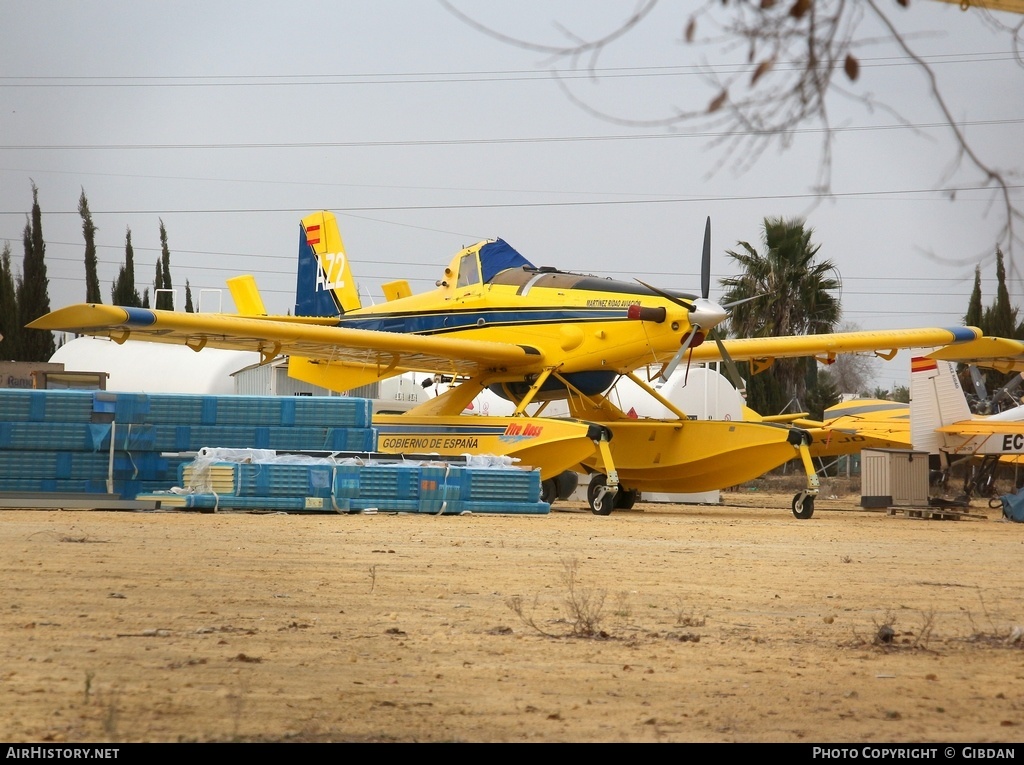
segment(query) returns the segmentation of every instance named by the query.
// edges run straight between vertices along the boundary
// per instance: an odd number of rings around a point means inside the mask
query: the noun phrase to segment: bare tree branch
[[[730,165],[740,174],[748,170],[774,145],[782,152],[790,148],[798,128],[814,122],[822,129],[819,169],[812,188],[823,198],[830,196],[834,129],[827,106],[830,94],[858,101],[869,110],[882,110],[907,127],[908,123],[896,109],[850,87],[860,76],[859,50],[871,44],[894,43],[926,77],[929,96],[939,108],[956,146],[955,157],[941,180],[945,186],[954,172],[966,164],[984,175],[979,185],[994,192],[1003,222],[997,246],[1003,245],[1014,277],[1021,278],[1013,253],[1024,245],[1024,209],[1012,200],[1011,169],[996,168],[982,159],[953,115],[930,64],[911,48],[908,37],[893,24],[892,13],[874,0],[706,0],[684,23],[679,43],[701,51],[714,48],[725,60],[734,61],[737,50],[744,53],[745,66],[702,65],[697,68],[712,94],[706,103],[667,106],[663,115],[647,119],[624,116],[598,107],[575,91],[575,82],[553,71],[561,91],[576,106],[599,119],[623,126],[697,130],[711,134],[710,145],[722,152],[710,174]],[[549,55],[548,64],[566,61],[573,70],[588,69],[592,80],[600,78],[595,70],[599,55],[638,26],[653,13],[658,0],[643,0],[621,26],[591,41],[558,24],[559,33],[569,41],[566,45],[543,44],[512,37],[484,25],[455,8],[448,0],[439,0],[451,13],[481,32],[503,42]],[[970,10],[1009,39],[1017,63],[1024,69],[1024,21],[1011,26],[1003,23],[978,0],[973,0]],[[888,31],[883,37],[858,39],[857,32],[868,13]],[[960,265],[991,259],[995,248],[987,245],[982,252],[962,261]],[[908,6],[908,0],[896,0],[900,6]]]
[[[932,98],[945,118],[958,147],[958,157],[950,169],[950,175],[961,163],[965,156],[971,164],[985,175],[984,186],[995,186],[1002,201],[1005,222],[999,235],[1008,243],[1008,250],[1012,252],[1014,243],[1024,243],[1016,225],[1024,224],[1024,211],[1014,205],[1011,195],[1010,185],[1005,178],[1003,173],[984,162],[974,150],[953,116],[939,88],[934,72],[907,43],[895,28],[889,18],[878,6],[875,0],[867,0],[867,4],[872,8],[879,19],[889,30],[893,40],[919,67],[927,78]],[[1013,259],[1011,255],[1011,269],[1016,277],[1020,273],[1014,269]],[[1015,45],[1019,62],[1020,58],[1020,47]],[[973,263],[973,260],[964,260],[962,264]]]
[[[609,45],[625,35],[644,19],[657,5],[658,0],[644,0],[633,14],[620,26],[607,35],[592,41],[586,41],[560,25],[557,26],[565,35],[573,41],[570,45],[558,46],[539,44],[508,36],[481,23],[457,9],[447,0],[439,0],[440,4],[451,13],[475,29],[499,41],[549,55],[555,58],[568,57],[576,61],[585,54],[598,55]]]

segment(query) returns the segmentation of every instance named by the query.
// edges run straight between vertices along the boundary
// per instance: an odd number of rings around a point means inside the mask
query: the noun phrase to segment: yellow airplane
[[[963,351],[951,347],[911,360],[911,404],[869,399],[854,399],[826,410],[824,422],[796,418],[793,422],[817,435],[811,448],[812,456],[833,456],[869,448],[910,449],[927,452],[932,455],[933,469],[947,481],[951,465],[967,460],[975,463],[965,478],[964,495],[968,497],[975,493],[987,496],[991,494],[997,463],[1020,464],[1024,453],[1024,407],[1016,405],[989,415],[974,414],[953,363],[934,356],[964,357]],[[985,338],[963,344],[971,359],[983,346],[1005,353],[1019,342],[1000,338]],[[1015,401],[1010,392],[1021,382],[1020,375],[985,401]],[[1007,364],[1004,358],[999,365],[1005,369]]]
[[[910,411],[907,404],[886,400],[865,398],[846,401],[825,409],[823,421],[813,421],[800,416],[792,421],[795,425],[809,430],[815,438],[810,448],[812,457],[833,457],[857,453],[865,449],[910,449]]]
[[[818,486],[805,431],[772,422],[691,420],[656,389],[679,364],[734,358],[765,369],[777,358],[812,355],[827,362],[838,353],[872,351],[891,358],[901,348],[942,346],[981,338],[977,328],[931,328],[702,342],[729,310],[710,299],[710,218],[705,226],[700,295],[534,266],[502,239],[482,241],[457,253],[430,291],[414,295],[405,280],[383,284],[386,303],[362,307],[334,215],[323,210],[303,218],[300,227],[295,316],[268,316],[251,275],[228,280],[238,314],[203,314],[90,304],[71,305],[34,320],[30,328],[185,345],[196,351],[211,347],[258,351],[265,362],[287,355],[290,376],[340,392],[410,371],[434,373],[459,383],[404,414],[375,416],[380,452],[507,455],[539,468],[545,482],[574,467],[590,473],[597,489],[590,503],[596,515],[631,506],[639,491],[702,492],[744,483],[799,456],[807,473],[807,489],[794,495],[792,509],[797,518],[810,518]],[[636,419],[614,405],[611,392],[627,379],[671,411],[670,419]],[[516,403],[512,418],[464,417],[463,410],[486,387]],[[571,419],[543,417],[547,401],[565,399]]]
[[[993,414],[975,414],[956,372],[956,365],[943,357],[960,358],[962,354],[950,347],[911,360],[911,404],[871,399],[854,399],[826,410],[824,422],[816,422],[798,418],[793,421],[803,427],[838,432],[834,446],[815,443],[811,454],[828,456],[848,453],[847,445],[855,445],[857,450],[868,448],[903,448],[956,457],[1013,457],[1024,454],[1024,407],[1015,405]],[[1019,342],[1000,338],[982,338],[1003,349]],[[993,396],[1020,384],[1019,376]],[[1012,396],[1002,397],[1013,402]]]

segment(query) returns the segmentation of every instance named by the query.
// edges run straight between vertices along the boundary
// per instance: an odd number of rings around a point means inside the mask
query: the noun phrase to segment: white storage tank
[[[206,348],[198,353],[185,346],[129,340],[121,344],[105,338],[84,336],[75,338],[63,344],[49,360],[53,363],[62,363],[67,371],[108,372],[106,390],[157,393],[232,394],[236,392],[232,375],[236,371],[259,361],[259,354],[254,352]]]

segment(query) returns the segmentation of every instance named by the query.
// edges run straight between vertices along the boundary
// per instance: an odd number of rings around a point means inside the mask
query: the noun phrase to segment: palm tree
[[[733,336],[746,337],[817,334],[833,332],[841,317],[840,297],[841,284],[837,270],[830,260],[815,260],[820,247],[810,241],[813,233],[800,219],[764,218],[763,252],[759,252],[747,242],[737,242],[737,251],[726,251],[743,269],[739,276],[723,278],[720,283],[726,291],[722,299],[725,304],[757,296],[754,300],[736,305],[730,314],[729,327]],[[808,389],[816,386],[816,363],[811,359],[779,360],[765,373],[751,379],[748,393],[750,406],[764,413],[781,412],[794,398],[798,403],[806,400]],[[774,375],[774,385],[756,379],[765,375]]]

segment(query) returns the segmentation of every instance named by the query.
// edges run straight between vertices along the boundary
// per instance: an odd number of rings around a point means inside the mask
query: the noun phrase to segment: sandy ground
[[[798,522],[789,512],[789,495],[724,492],[720,506],[650,505],[600,518],[573,504],[547,516],[285,515],[9,510],[0,512],[2,591],[0,632],[0,740],[8,742],[344,741],[533,742],[1018,742],[1024,738],[1024,611],[1020,575],[1024,530],[976,500],[967,519],[933,520],[859,509],[857,497],[819,501],[813,519]]]

